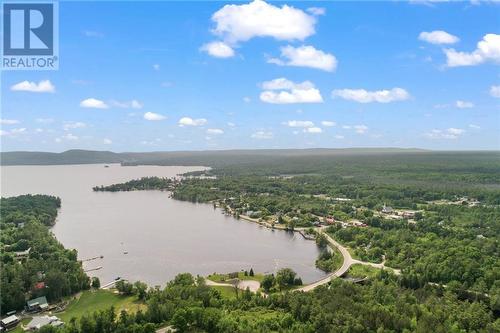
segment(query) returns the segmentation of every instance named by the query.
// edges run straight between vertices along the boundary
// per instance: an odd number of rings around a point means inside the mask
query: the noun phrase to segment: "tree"
[[[254,273],[253,268],[251,268],[249,273],[250,274],[248,275],[253,277],[254,275]]]
[[[99,289],[100,287],[100,281],[98,277],[92,277],[92,281],[91,284],[92,288]]]
[[[181,333],[186,331],[188,327],[188,318],[187,320],[188,315],[186,311],[182,308],[179,308],[174,314],[171,321],[173,326],[177,331]]]
[[[276,277],[276,282],[279,286],[280,290],[288,286],[293,285],[295,280],[296,274],[292,269],[288,268],[282,268],[277,272]]]
[[[265,275],[261,283],[262,288],[266,291],[268,291],[272,288],[275,283],[275,279],[274,275],[270,275],[272,274],[268,275]]]
[[[139,281],[136,281],[134,284],[134,290],[136,294],[140,300],[144,300],[146,296],[147,288],[147,284],[143,282]]]

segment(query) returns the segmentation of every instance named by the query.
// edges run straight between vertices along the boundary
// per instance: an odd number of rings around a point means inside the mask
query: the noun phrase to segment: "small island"
[[[114,184],[106,186],[97,186],[93,187],[93,191],[113,192],[126,191],[153,190],[169,191],[173,190],[180,180],[168,178],[154,177],[142,177],[142,178],[118,184]]]

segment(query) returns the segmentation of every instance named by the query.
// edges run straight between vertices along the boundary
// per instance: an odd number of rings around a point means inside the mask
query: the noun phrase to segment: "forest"
[[[1,310],[2,314],[10,311],[23,309],[28,299],[45,295],[49,301],[56,301],[67,295],[71,295],[81,290],[90,288],[90,282],[77,259],[77,251],[65,249],[52,235],[49,230],[50,226],[54,225],[58,209],[61,203],[59,198],[43,195],[23,195],[17,197],[1,198],[0,205],[0,223],[1,233],[0,237],[1,257]],[[24,251],[26,255],[20,255]]]

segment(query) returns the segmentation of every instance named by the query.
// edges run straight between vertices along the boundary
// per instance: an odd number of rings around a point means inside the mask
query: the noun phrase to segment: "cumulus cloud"
[[[27,129],[25,128],[14,128],[9,131],[3,130],[0,131],[1,132],[1,136],[10,136],[14,137],[20,134],[24,134],[25,133]]]
[[[481,128],[479,125],[471,124],[469,124],[469,128],[471,128],[477,130]]]
[[[454,49],[445,49],[444,51],[447,58],[447,66],[450,67],[469,66],[473,66],[488,62],[493,62],[497,63],[500,62],[500,34],[486,34],[481,41],[478,42],[475,50],[471,52],[461,52]]]
[[[210,128],[208,129],[207,129],[206,133],[212,135],[219,135],[224,133],[225,132],[221,129],[215,128]]]
[[[326,127],[331,127],[336,126],[336,122],[332,121],[322,121],[321,124]]]
[[[20,122],[19,120],[9,119],[0,119],[0,124],[5,125],[10,125],[19,124]]]
[[[342,135],[335,135],[334,137],[337,139],[342,140],[340,139],[344,139],[344,136]]]
[[[109,145],[112,144],[112,140],[107,138],[104,138],[103,140],[103,144]]]
[[[458,139],[465,131],[464,129],[454,128],[447,128],[449,129],[442,130],[438,129],[434,129],[429,132],[425,133],[424,136],[430,139]]]
[[[285,78],[279,78],[269,81],[263,82],[261,87],[265,90],[260,95],[260,100],[267,103],[276,104],[310,103],[321,103],[323,100],[319,90],[315,88],[314,84],[309,81],[305,81],[301,83],[295,83]]]
[[[86,127],[86,124],[82,122],[66,122],[65,124],[64,122],[63,128],[66,132],[67,131],[71,129],[84,128]]]
[[[315,27],[316,20],[314,16],[309,15],[303,11],[287,5],[280,7],[269,4],[261,0],[256,0],[248,4],[236,5],[226,5],[213,14],[212,19],[216,26],[212,32],[230,43],[236,43],[242,41],[247,41],[255,37],[270,37],[280,40],[303,40],[315,33]]]
[[[268,60],[268,63],[276,64],[281,66],[285,66],[308,67],[322,70],[332,72],[337,68],[337,60],[333,54],[326,53],[311,46],[306,46],[294,47],[289,45],[281,48],[281,58],[272,58]]]
[[[246,103],[250,103],[251,102],[251,98],[246,96],[247,97],[243,97],[243,101]]]
[[[365,125],[357,125],[353,126],[353,127],[356,133],[361,134],[365,134],[368,129],[369,128]]]
[[[134,99],[135,100],[120,102],[121,101],[116,101],[114,100],[110,102],[111,105],[115,107],[124,108],[143,109],[143,104],[138,101]]]
[[[308,133],[317,134],[322,133],[322,129],[318,127],[309,127],[304,129],[304,132]]]
[[[489,91],[490,95],[491,96],[495,98],[500,98],[500,85],[496,85],[498,86],[491,86]]]
[[[456,107],[462,109],[469,108],[473,108],[474,106],[475,105],[471,102],[461,100],[457,100],[455,104]]]
[[[314,127],[314,123],[311,121],[310,121],[290,120],[288,121],[283,123],[283,125],[285,125],[289,127],[296,127],[309,128]]]
[[[54,93],[55,91],[55,87],[51,82],[50,80],[43,80],[36,83],[37,82],[23,81],[13,85],[10,89],[13,91],[22,91],[40,93]]]
[[[189,117],[183,117],[178,121],[178,125],[181,127],[186,126],[202,126],[206,124],[207,123],[207,119],[203,118],[194,119]]]
[[[325,15],[326,13],[326,9],[322,7],[309,7],[311,8],[307,8],[307,12],[308,12],[313,15],[318,16]]]
[[[432,44],[438,44],[436,45],[445,44],[453,44],[461,40],[457,37],[444,31],[438,30],[437,31],[427,32],[421,32],[419,35],[418,39]]]
[[[160,121],[166,119],[166,116],[157,113],[149,112],[145,112],[143,116],[144,119],[150,121]]]
[[[369,103],[374,102],[383,103],[387,103],[406,100],[411,97],[409,93],[404,89],[396,87],[389,90],[368,91],[364,89],[346,89],[334,90],[332,93],[332,97],[339,97],[344,99],[353,101],[361,103]]]
[[[153,69],[157,71],[161,69],[159,68],[162,67],[158,64],[153,64]]]
[[[59,143],[63,141],[63,140],[70,141],[78,141],[79,139],[79,137],[74,135],[70,133],[68,133],[64,135],[55,139],[55,141]]]
[[[227,58],[232,57],[236,54],[235,53],[232,47],[225,43],[220,41],[215,41],[203,45],[203,46],[199,49],[205,52],[214,57],[221,58]]]
[[[87,98],[89,99],[82,100],[80,103],[80,107],[87,108],[107,109],[109,108],[109,104],[108,106],[104,101],[98,99],[92,98]]]
[[[274,136],[272,132],[268,131],[257,131],[251,135],[251,138],[258,139],[272,139]]]

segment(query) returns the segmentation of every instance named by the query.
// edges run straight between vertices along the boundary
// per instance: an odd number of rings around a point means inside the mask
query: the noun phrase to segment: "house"
[[[49,305],[45,296],[43,296],[31,300],[27,302],[27,311],[30,312],[38,312],[43,311],[47,309]]]
[[[333,216],[328,216],[324,218],[324,221],[328,224],[334,224],[335,222],[335,220]]]
[[[0,321],[0,326],[5,330],[7,330],[15,327],[20,321],[20,320],[17,316],[13,315],[11,315],[5,318]]]
[[[387,214],[391,214],[393,212],[393,208],[389,206],[387,206],[384,204],[382,209],[382,213]]]
[[[31,247],[29,248],[28,249],[24,251],[20,251],[14,252],[16,259],[20,259],[27,258],[29,256],[31,249]]]
[[[404,219],[405,218],[407,219],[411,218],[414,218],[416,213],[415,211],[403,211],[402,215]]]
[[[33,319],[29,322],[27,326],[27,330],[35,331],[36,330],[41,329],[39,328],[49,325],[54,326],[56,327],[61,326],[64,324],[58,317],[54,316],[51,316],[45,315],[43,316],[39,316],[33,317]]]
[[[40,290],[45,288],[45,283],[43,282],[37,282],[36,284],[35,282],[34,289],[36,290]]]

